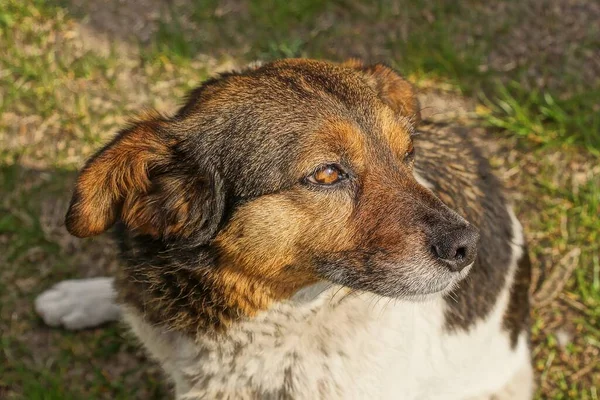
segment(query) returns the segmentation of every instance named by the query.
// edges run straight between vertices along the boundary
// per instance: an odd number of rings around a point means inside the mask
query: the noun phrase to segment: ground
[[[600,383],[600,51],[600,3],[593,0],[498,1],[468,0],[461,2],[392,0],[372,2],[353,0],[318,1],[236,0],[195,2],[184,0],[61,0],[3,0],[0,5],[0,283],[0,399],[99,399],[162,398],[169,392],[156,365],[146,359],[137,342],[118,324],[76,333],[46,328],[31,308],[34,296],[61,279],[104,275],[119,268],[107,237],[83,240],[70,237],[64,229],[63,218],[77,167],[131,117],[149,107],[172,113],[186,91],[214,73],[251,60],[303,56],[341,60],[351,56],[385,62],[399,69],[418,86],[426,117],[474,127],[474,133],[505,180],[526,231],[535,271],[533,349],[539,399],[599,399]]]

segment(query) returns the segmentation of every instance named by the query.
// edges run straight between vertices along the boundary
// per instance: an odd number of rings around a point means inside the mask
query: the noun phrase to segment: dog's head
[[[384,65],[364,66],[357,62],[338,64],[306,60],[284,60],[210,80],[192,93],[187,103],[173,118],[150,116],[125,130],[88,162],[79,176],[66,221],[69,231],[80,238],[102,233],[120,219],[132,235],[152,237],[172,247],[185,244],[216,253],[215,266],[208,273],[217,275],[220,282],[248,282],[244,296],[252,296],[254,290],[276,299],[287,298],[302,288],[322,280],[386,296],[406,298],[442,292],[462,277],[475,257],[478,231],[415,180],[412,135],[419,120],[419,108],[410,84]]]

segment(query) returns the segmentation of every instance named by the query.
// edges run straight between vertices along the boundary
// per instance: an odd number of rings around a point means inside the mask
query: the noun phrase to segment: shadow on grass
[[[166,397],[167,390],[157,366],[147,359],[134,339],[121,324],[113,324],[94,329],[74,333],[45,326],[33,309],[33,298],[50,286],[65,279],[107,275],[118,268],[115,251],[110,239],[106,237],[84,240],[71,237],[64,227],[63,220],[76,172],[57,169],[41,170],[13,164],[0,166],[0,190],[2,197],[0,210],[0,398],[49,399],[125,399],[136,398],[161,399]]]

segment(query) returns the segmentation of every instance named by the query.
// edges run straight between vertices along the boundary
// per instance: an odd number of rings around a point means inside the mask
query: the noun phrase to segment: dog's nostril
[[[431,251],[435,257],[440,258],[442,258],[440,254],[439,248],[435,245],[432,245],[431,247]]]
[[[459,247],[456,251],[454,258],[457,260],[461,260],[465,258],[467,253],[467,251],[466,247]]]
[[[453,272],[457,272],[474,262],[476,254],[476,248],[479,235],[476,229],[471,226],[457,229],[439,234],[433,241],[430,248],[433,256],[441,263]]]

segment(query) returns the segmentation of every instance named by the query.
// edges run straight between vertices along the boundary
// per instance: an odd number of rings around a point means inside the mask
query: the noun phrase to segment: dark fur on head
[[[356,61],[338,64],[306,60],[285,60],[212,79],[191,93],[187,102],[173,118],[150,116],[123,131],[82,168],[66,220],[68,231],[80,237],[100,234],[118,221],[126,264],[117,282],[122,301],[139,308],[147,320],[189,333],[224,327],[237,318],[251,316],[275,302],[287,299],[303,287],[324,280],[386,296],[407,298],[445,290],[463,277],[447,259],[450,234],[467,243],[455,253],[458,260],[473,262],[477,230],[416,181],[413,175],[412,134],[420,120],[418,103],[410,84],[385,65],[364,66]],[[331,185],[313,184],[315,173],[329,167],[344,178]]]

